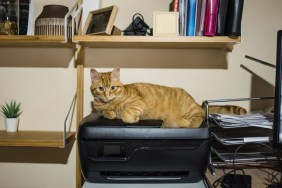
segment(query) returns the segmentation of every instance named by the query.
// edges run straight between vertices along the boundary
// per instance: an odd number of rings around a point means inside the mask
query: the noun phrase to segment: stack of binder
[[[241,36],[241,25],[243,12],[244,0],[173,0],[171,6],[171,10],[179,13],[179,34],[182,36],[230,36],[234,37]]]

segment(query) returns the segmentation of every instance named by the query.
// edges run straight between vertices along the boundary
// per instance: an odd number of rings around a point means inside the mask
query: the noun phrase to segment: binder
[[[195,36],[195,22],[196,14],[197,0],[188,0],[188,6],[187,11],[188,9],[187,25],[187,36]]]
[[[195,35],[198,36],[203,36],[204,28],[205,13],[206,5],[206,0],[200,0],[198,1],[197,10],[196,27],[196,31]]]
[[[226,30],[226,35],[229,36],[241,36],[241,26],[242,16],[243,12],[244,0],[230,0],[228,3],[227,15]]]
[[[178,0],[179,4],[178,8],[179,12],[179,35],[181,36],[185,36],[185,1],[187,0]]]
[[[225,29],[227,13],[228,4],[228,0],[220,0],[219,5],[219,9],[218,13],[217,24],[216,35],[219,36],[223,36],[225,33]]]
[[[219,0],[207,0],[206,5],[205,19],[204,28],[204,35],[207,36],[214,36],[216,34],[217,16],[218,14]]]

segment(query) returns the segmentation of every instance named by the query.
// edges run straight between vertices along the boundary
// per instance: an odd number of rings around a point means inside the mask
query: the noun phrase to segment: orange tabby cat
[[[163,121],[162,127],[179,127],[196,128],[200,126],[204,118],[204,109],[198,104],[195,101],[184,89],[168,87],[146,83],[135,83],[123,85],[120,79],[120,72],[119,68],[115,68],[112,72],[99,73],[94,69],[90,70],[92,83],[91,86],[91,91],[94,98],[94,107],[98,112],[102,112],[103,116],[109,119],[113,119],[118,118],[127,123],[133,123],[137,122],[141,119],[158,119]]]

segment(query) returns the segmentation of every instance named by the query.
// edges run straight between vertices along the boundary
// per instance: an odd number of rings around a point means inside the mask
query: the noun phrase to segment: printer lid
[[[83,119],[80,124],[78,136],[79,139],[167,139],[193,139],[197,140],[202,139],[210,139],[210,129],[206,126],[202,126],[199,128],[161,128],[162,122],[161,120],[140,120],[139,122],[132,124],[128,124],[123,122],[119,119],[112,120],[104,118],[101,114],[97,113],[92,113]]]

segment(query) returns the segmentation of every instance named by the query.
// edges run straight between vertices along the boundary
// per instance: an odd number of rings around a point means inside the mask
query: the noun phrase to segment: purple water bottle
[[[205,19],[204,26],[204,35],[207,36],[214,36],[216,34],[217,18],[218,16],[219,0],[207,0],[206,5]]]

